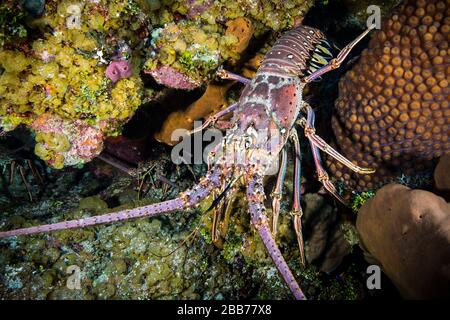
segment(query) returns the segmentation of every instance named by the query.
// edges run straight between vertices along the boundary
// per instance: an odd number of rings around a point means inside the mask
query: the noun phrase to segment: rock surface
[[[351,246],[344,236],[340,228],[337,214],[335,209],[331,204],[327,203],[325,198],[318,194],[305,194],[304,199],[306,203],[304,214],[304,221],[303,226],[304,230],[305,254],[307,262],[317,265],[320,270],[324,272],[331,272],[337,268],[341,263],[344,257],[351,252]]]

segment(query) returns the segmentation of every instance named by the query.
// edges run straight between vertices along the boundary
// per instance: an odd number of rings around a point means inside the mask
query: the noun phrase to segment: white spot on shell
[[[292,53],[291,55],[290,53],[287,57],[287,58],[292,59],[293,57]]]

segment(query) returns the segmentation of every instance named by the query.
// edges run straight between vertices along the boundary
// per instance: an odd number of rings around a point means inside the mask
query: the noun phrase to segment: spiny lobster
[[[207,173],[198,184],[175,199],[133,209],[75,220],[8,231],[0,232],[0,238],[88,226],[142,217],[153,217],[164,213],[187,209],[194,207],[211,194],[220,190],[221,196],[233,192],[237,184],[247,185],[246,192],[252,224],[257,231],[282,277],[296,299],[306,299],[282,255],[274,239],[276,232],[283,184],[287,163],[286,144],[290,140],[294,146],[295,158],[294,199],[292,211],[295,230],[302,258],[302,249],[303,245],[301,223],[302,210],[300,204],[300,146],[295,123],[303,125],[305,135],[309,140],[319,179],[327,190],[344,203],[322,166],[319,149],[325,152],[356,172],[363,174],[373,173],[372,169],[358,167],[337,152],[315,133],[313,109],[302,99],[302,92],[306,84],[326,73],[340,66],[351,50],[372,28],[368,29],[340,51],[335,59],[330,52],[330,47],[321,31],[301,24],[282,35],[267,53],[255,77],[251,80],[222,70],[219,75],[224,78],[243,82],[245,86],[239,101],[207,119],[201,128],[211,125],[226,114],[233,113],[226,136],[210,153],[210,159],[215,159]],[[270,226],[264,203],[263,177],[268,174],[270,165],[277,161],[281,153],[281,162],[274,191],[272,205],[273,210],[272,229]],[[231,161],[219,151],[226,151],[234,157],[243,152],[245,157],[237,161]],[[277,138],[276,143],[271,145],[273,135]],[[269,132],[269,136],[261,135],[260,132]]]

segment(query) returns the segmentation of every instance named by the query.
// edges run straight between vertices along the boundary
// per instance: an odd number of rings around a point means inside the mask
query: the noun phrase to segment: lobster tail
[[[196,205],[210,194],[211,190],[218,187],[220,184],[221,176],[218,169],[210,171],[203,180],[191,189],[185,192],[179,197],[175,199],[137,208],[110,213],[102,215],[50,224],[43,225],[0,232],[0,238],[3,238],[22,235],[27,235],[53,231],[70,229],[109,223],[144,217],[153,217],[165,213],[173,212],[179,210],[190,208]]]

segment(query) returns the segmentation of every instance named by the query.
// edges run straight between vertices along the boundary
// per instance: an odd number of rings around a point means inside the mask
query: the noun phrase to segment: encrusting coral
[[[143,86],[138,74],[144,64],[144,72],[151,74],[160,84],[179,89],[194,89],[210,81],[221,64],[226,61],[232,64],[239,60],[253,36],[259,36],[270,30],[279,31],[293,25],[296,18],[303,16],[314,1],[208,1],[180,0],[176,1],[106,0],[82,2],[66,0],[58,2],[53,1],[28,4],[6,1],[0,9],[0,38],[2,45],[0,52],[0,129],[10,131],[22,124],[34,129],[38,140],[37,153],[53,166],[58,167],[83,163],[92,159],[102,150],[102,140],[120,133],[121,127],[131,117],[142,102]],[[90,152],[76,157],[72,152],[79,149],[83,139],[76,137],[81,127],[95,132]],[[54,119],[48,123],[59,124],[40,133],[42,119]],[[144,49],[148,59],[143,63]]]
[[[279,31],[293,26],[295,18],[302,17],[312,4],[312,1],[255,1],[241,0],[233,2],[227,1],[201,1],[183,0],[173,2],[171,6],[161,7],[158,18],[152,17],[162,28],[153,29],[147,61],[144,67],[145,72],[151,74],[157,82],[166,86],[179,89],[190,90],[198,87],[212,79],[217,68],[224,62],[234,63],[246,49],[253,35],[258,36],[269,30]],[[173,19],[177,14],[179,19]]]
[[[42,17],[33,19],[28,23],[39,36],[35,40],[29,39],[26,46],[15,46],[12,41],[6,42],[0,53],[0,127],[6,131],[12,130],[19,125],[27,125],[35,130],[37,143],[36,153],[55,167],[60,168],[66,165],[76,165],[90,160],[102,151],[102,141],[104,137],[120,133],[120,128],[134,113],[141,103],[142,81],[137,75],[138,62],[133,57],[134,52],[128,49],[140,40],[135,34],[132,21],[139,21],[139,25],[144,22],[143,13],[136,9],[134,1],[104,1],[80,3],[72,1],[48,2]],[[86,143],[84,133],[93,133],[90,148],[79,147]],[[43,119],[51,120],[45,124]],[[74,152],[83,152],[77,156]]]
[[[36,139],[35,152],[37,156],[46,161],[53,167],[57,169],[61,169],[66,165],[75,165],[89,161],[94,156],[100,153],[103,148],[104,133],[93,126],[86,125],[83,121],[77,120],[72,122],[66,121],[54,114],[48,113],[42,113],[31,125],[36,134],[35,139]]]
[[[450,73],[448,47],[450,34],[449,1],[441,1],[409,0],[400,6],[397,12],[384,22],[381,30],[374,34],[367,49],[362,54],[360,59],[341,81],[339,86],[340,95],[336,103],[337,112],[332,121],[332,125],[340,151],[349,159],[361,166],[375,168],[376,172],[371,175],[361,175],[353,173],[341,164],[333,161],[328,162],[330,170],[338,178],[343,180],[350,187],[361,191],[374,189],[403,175],[409,176],[422,172],[431,171],[434,160],[450,150],[450,123],[449,90],[448,81]]]
[[[233,57],[236,58],[244,51],[252,35],[252,28],[236,30],[234,21],[241,21],[245,18],[239,18],[228,23],[229,27],[223,36],[219,32],[204,31],[190,21],[183,21],[179,23],[172,23],[168,24],[163,28],[153,31],[152,47],[154,51],[150,52],[150,57],[155,56],[146,61],[145,67],[145,72],[151,74],[157,82],[170,87],[180,89],[193,89],[200,86],[212,78],[214,72],[225,59]],[[238,33],[240,38],[234,34]]]

